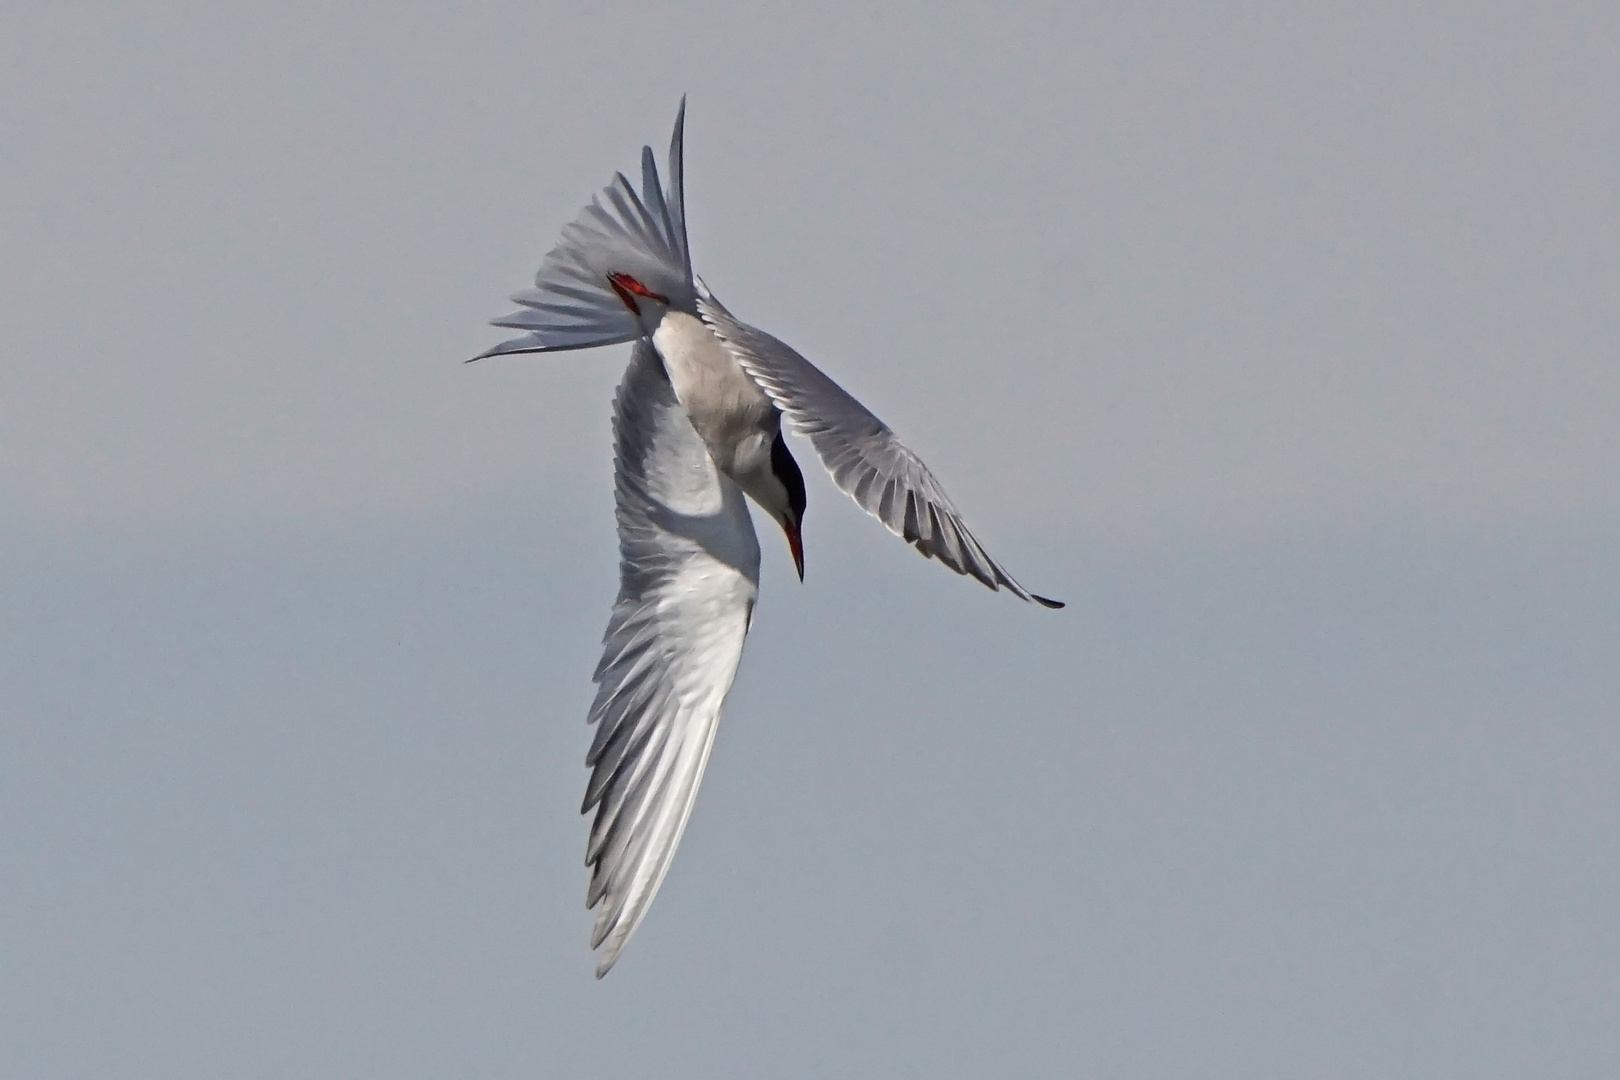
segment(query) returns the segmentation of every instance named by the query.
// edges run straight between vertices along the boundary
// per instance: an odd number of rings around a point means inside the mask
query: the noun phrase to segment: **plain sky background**
[[[0,1080],[94,1077],[1594,1077],[1620,1074],[1620,13],[1612,3],[1022,5],[78,4],[8,2],[0,30]],[[610,978],[591,979],[580,799],[590,672],[615,587],[608,416],[628,348],[466,365],[577,208],[649,141],[661,150],[684,91],[692,244],[699,271],[737,314],[794,344],[865,400],[927,458],[988,545],[1027,585],[1071,603],[1053,614],[992,594],[909,553],[812,470],[803,586],[772,530],[755,626],[692,825],[658,903]]]

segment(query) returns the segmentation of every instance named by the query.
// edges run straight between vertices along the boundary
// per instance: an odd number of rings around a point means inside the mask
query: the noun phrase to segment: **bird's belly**
[[[768,397],[725,349],[721,342],[698,318],[679,311],[667,311],[653,335],[653,343],[663,361],[674,392],[720,470],[732,476],[755,467],[754,458],[767,451],[780,426],[780,416]]]

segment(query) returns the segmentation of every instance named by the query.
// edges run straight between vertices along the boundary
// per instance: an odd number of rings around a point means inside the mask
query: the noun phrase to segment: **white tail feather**
[[[610,274],[627,274],[680,309],[694,311],[696,298],[685,226],[682,169],[685,102],[683,97],[669,149],[669,192],[662,191],[652,148],[643,147],[641,192],[621,173],[562,232],[558,245],[544,258],[533,287],[511,297],[521,310],[491,321],[493,325],[526,331],[473,359],[505,354],[579,349],[632,341],[645,331],[608,280]]]

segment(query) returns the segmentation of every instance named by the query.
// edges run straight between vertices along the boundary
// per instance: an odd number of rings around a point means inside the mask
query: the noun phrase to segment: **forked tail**
[[[496,355],[577,349],[632,341],[645,332],[613,278],[624,274],[680,310],[695,310],[695,293],[684,217],[683,140],[685,101],[683,97],[673,132],[668,159],[669,189],[662,190],[652,148],[642,148],[642,188],[639,194],[622,172],[563,230],[558,245],[546,256],[535,278],[535,286],[510,298],[522,308],[491,323],[525,332],[478,355],[474,360]]]

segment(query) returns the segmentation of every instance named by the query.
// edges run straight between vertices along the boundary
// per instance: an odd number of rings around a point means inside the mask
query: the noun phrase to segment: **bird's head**
[[[767,482],[761,486],[766,490],[756,494],[756,499],[777,521],[784,531],[800,581],[804,576],[804,557],[800,530],[807,503],[804,478],[779,431],[771,444],[770,465]]]

